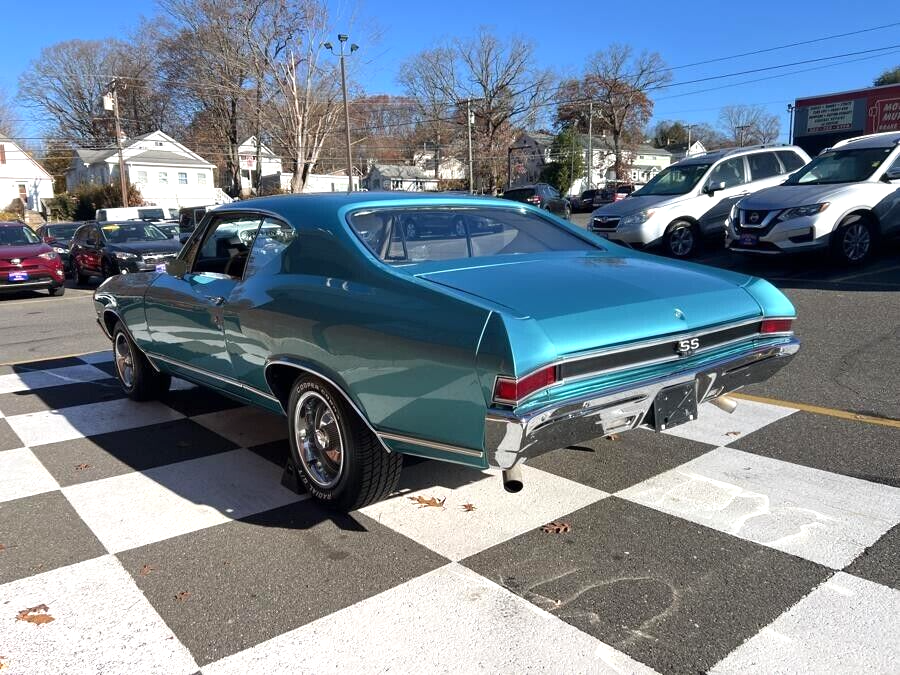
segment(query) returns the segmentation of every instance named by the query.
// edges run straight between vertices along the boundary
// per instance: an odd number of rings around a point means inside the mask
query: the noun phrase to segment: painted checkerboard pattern
[[[503,493],[497,474],[426,461],[407,463],[399,494],[350,515],[335,515],[279,484],[286,450],[284,419],[247,408],[180,381],[162,402],[139,404],[122,398],[107,353],[0,369],[0,665],[5,673],[542,672],[583,673],[716,672],[895,672],[900,661],[900,480],[897,431],[746,401],[731,416],[704,405],[699,422],[659,435],[642,431],[545,454],[524,468],[525,490],[517,495]],[[833,447],[812,447],[810,429],[835,424]],[[545,534],[540,527],[554,520],[569,524],[563,534]],[[418,507],[417,496],[445,499],[443,508]]]

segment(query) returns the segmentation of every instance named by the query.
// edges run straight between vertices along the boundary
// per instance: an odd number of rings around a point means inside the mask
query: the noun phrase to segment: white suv
[[[603,206],[593,212],[589,226],[592,232],[626,244],[642,247],[662,244],[670,255],[683,259],[694,254],[702,237],[717,237],[720,243],[724,238],[726,222],[733,205],[747,195],[783,182],[787,174],[797,170],[809,161],[809,156],[800,148],[793,146],[754,146],[714,151],[684,159],[664,169],[639,190],[624,200]]]
[[[874,241],[879,237],[900,234],[900,132],[888,132],[847,139],[824,151],[780,186],[764,190],[742,200],[732,209],[727,230],[727,245],[731,251],[773,254],[830,247],[836,257],[846,263],[857,264],[868,258],[872,251]]]

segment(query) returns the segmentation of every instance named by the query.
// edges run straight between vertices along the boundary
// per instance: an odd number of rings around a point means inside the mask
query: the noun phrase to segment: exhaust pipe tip
[[[515,465],[509,469],[503,470],[502,475],[503,489],[509,493],[518,493],[523,489],[524,485],[521,472],[521,469],[519,465]]]
[[[725,412],[731,414],[737,409],[738,401],[733,398],[723,395],[712,399],[709,402]]]

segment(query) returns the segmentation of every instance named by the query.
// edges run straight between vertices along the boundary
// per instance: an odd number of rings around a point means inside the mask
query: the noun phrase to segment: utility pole
[[[104,109],[111,109],[114,115],[116,143],[118,155],[119,173],[122,207],[128,207],[128,185],[123,154],[122,137],[117,90],[117,80],[113,80],[110,86],[110,91],[104,98]]]
[[[752,125],[740,125],[735,127],[739,134],[739,147],[744,147],[744,131]]]
[[[345,34],[339,34],[338,38],[340,45],[340,53],[338,54],[340,63],[341,79],[345,118],[346,146],[347,169],[348,175],[348,192],[353,191],[353,173],[349,109],[345,69],[345,57],[344,44],[349,40],[349,36]],[[329,42],[325,42],[321,45],[334,54],[333,45]],[[351,43],[349,46],[349,53],[353,53],[359,48],[357,44]]]
[[[588,134],[588,150],[587,173],[588,180],[587,181],[587,188],[589,189],[593,187],[593,155],[592,132],[593,110],[593,102],[590,100],[589,105]]]
[[[474,122],[474,116],[471,110],[471,99],[467,99],[466,102],[468,139],[468,165],[469,169],[468,173],[469,185],[469,190],[470,194],[474,194],[473,163],[472,136],[472,126]]]
[[[685,157],[689,157],[690,153],[692,134],[692,130],[693,124],[689,124],[685,126],[687,126],[688,134],[687,146],[686,148]]]
[[[787,106],[787,110],[789,113],[789,144],[793,144],[793,122],[795,106],[789,103]]]

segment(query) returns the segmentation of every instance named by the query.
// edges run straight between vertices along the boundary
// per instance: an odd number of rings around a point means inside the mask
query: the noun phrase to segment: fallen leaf
[[[546,524],[541,527],[542,532],[556,534],[566,533],[570,531],[571,527],[569,524],[562,521],[553,521],[553,522]]]
[[[174,596],[175,600],[180,601],[184,601],[190,596],[190,592],[186,591],[180,591]]]
[[[616,441],[620,439],[620,435],[618,434],[611,434],[607,436],[606,435],[606,440],[612,441]]]
[[[75,466],[75,471],[82,471],[91,468],[90,464],[83,463]]]
[[[730,431],[725,433],[726,436],[735,437],[741,435],[741,432],[737,431]]]
[[[419,508],[434,507],[443,508],[446,497],[440,500],[435,497],[431,497],[427,498],[422,496],[417,496],[415,497],[409,497],[410,500],[418,504]]]
[[[7,664],[1,660],[0,661],[0,670],[3,670],[7,668]],[[4,656],[0,655],[0,659],[2,659],[7,658]]]
[[[471,512],[477,509],[474,505],[470,503],[462,504],[462,508],[464,512]]]
[[[0,552],[1,552],[5,550],[5,546],[2,544],[0,544]]]
[[[48,613],[49,609],[46,604],[40,604],[40,605],[20,611],[17,616],[17,620],[25,621],[39,625],[48,623],[56,620]]]
[[[148,564],[144,564],[141,569],[139,573],[142,576],[146,576],[150,574],[151,572],[155,570],[156,569],[152,566]]]

